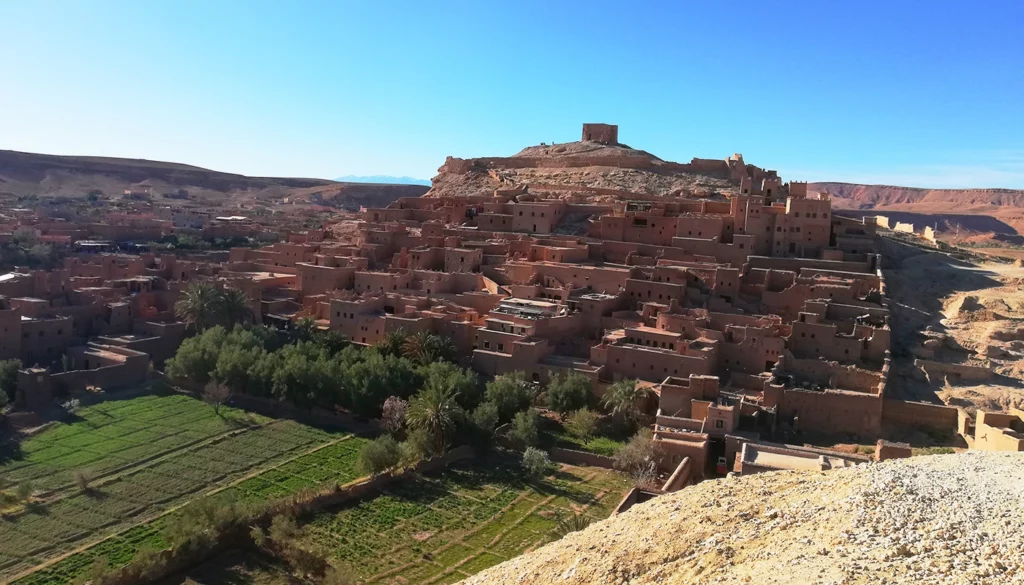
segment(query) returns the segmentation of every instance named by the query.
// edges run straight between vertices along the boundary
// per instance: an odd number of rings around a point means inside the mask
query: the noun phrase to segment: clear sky
[[[723,158],[735,152],[792,180],[866,182],[935,187],[1024,187],[1024,1],[974,1],[656,2],[533,0],[310,2],[305,1],[151,0],[0,1],[0,149],[168,160],[252,175],[325,177],[382,174],[431,178],[448,154],[463,157],[509,155],[530,144],[578,140],[581,122],[618,123],[622,142],[670,160],[687,161],[692,157]]]

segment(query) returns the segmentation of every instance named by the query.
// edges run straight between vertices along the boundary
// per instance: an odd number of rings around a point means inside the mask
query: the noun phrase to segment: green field
[[[397,485],[376,497],[332,511],[321,512],[304,521],[305,528],[317,544],[330,552],[332,563],[344,566],[366,585],[404,585],[453,583],[556,538],[557,518],[580,512],[596,520],[608,516],[631,485],[626,477],[607,470],[566,466],[541,481],[525,481],[517,461],[494,456],[473,463],[457,466],[432,477],[420,477]],[[160,585],[247,583],[262,585],[287,585],[301,582],[290,576],[286,567],[259,554],[231,552],[165,582]]]
[[[446,583],[456,581],[556,538],[554,531],[558,518],[581,512],[595,519],[607,517],[630,486],[628,479],[617,473],[601,469],[564,466],[553,475],[541,481],[526,482],[516,461],[493,459],[448,470],[435,477],[422,478],[396,485],[380,496],[332,513],[320,513],[306,524],[318,543],[331,551],[334,558],[367,583],[383,584]]]
[[[180,394],[108,402],[82,409],[76,422],[57,426],[22,442],[19,451],[8,447],[0,468],[0,475],[15,482],[30,480],[41,489],[37,503],[0,518],[0,580],[6,580],[52,558],[85,547],[84,551],[63,559],[18,581],[22,583],[66,583],[85,570],[100,555],[116,566],[129,561],[141,546],[163,547],[160,516],[212,491],[224,488],[242,501],[272,498],[330,482],[346,482],[356,478],[354,462],[363,439],[311,427],[289,420],[273,420],[224,407],[219,417],[203,402]],[[73,484],[74,471],[87,469],[96,477],[86,493]]]

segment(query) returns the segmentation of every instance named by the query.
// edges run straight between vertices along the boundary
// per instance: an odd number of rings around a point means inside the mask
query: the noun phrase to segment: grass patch
[[[116,536],[17,581],[21,585],[55,585],[69,583],[86,571],[96,557],[104,557],[112,567],[128,563],[142,546],[166,548],[159,532],[160,520],[133,527],[141,517],[157,515],[256,471],[294,458],[284,469],[271,469],[226,490],[240,502],[278,497],[331,482],[344,483],[356,478],[354,463],[363,439],[311,427],[289,420],[275,420],[224,407],[218,417],[207,404],[185,395],[142,396],[83,408],[77,422],[59,425],[25,441],[0,464],[0,475],[34,479],[45,469],[54,472],[55,478],[35,484],[59,490],[47,501],[36,505],[33,511],[0,519],[0,541],[4,558],[0,560],[0,581],[71,549],[111,535]],[[89,493],[62,487],[63,478],[73,481],[73,468],[67,462],[87,459],[68,457],[68,451],[83,449],[94,455],[90,472],[98,473]],[[332,441],[341,441],[309,454],[305,452]]]

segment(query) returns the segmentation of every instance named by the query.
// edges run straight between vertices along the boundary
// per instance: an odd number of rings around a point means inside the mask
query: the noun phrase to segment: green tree
[[[463,412],[457,401],[456,389],[450,386],[434,385],[426,385],[410,402],[407,417],[408,426],[413,430],[421,429],[430,437],[433,453],[438,455],[443,453],[448,444],[448,440],[462,416]]]
[[[567,430],[574,436],[580,439],[586,446],[595,433],[598,425],[599,418],[598,414],[585,408],[582,408],[572,413],[568,418],[566,425]]]
[[[530,409],[516,414],[512,423],[511,437],[522,446],[527,447],[536,446],[539,441],[539,415],[536,410]]]
[[[356,464],[357,470],[361,473],[369,475],[377,475],[394,468],[399,464],[402,458],[402,453],[399,444],[389,435],[384,435],[364,445],[359,454]]]
[[[400,444],[401,452],[401,459],[404,464],[411,465],[429,456],[434,448],[432,440],[428,433],[422,429],[414,429],[407,433],[406,440]]]
[[[488,401],[483,401],[471,414],[471,421],[480,431],[488,435],[492,435],[498,425],[500,420],[498,407],[492,402]]]
[[[640,406],[641,401],[650,393],[648,387],[641,387],[636,380],[626,379],[614,383],[603,396],[603,404],[610,409],[611,414],[624,422],[627,426],[634,428],[638,425],[642,417]]]
[[[228,288],[220,293],[218,303],[218,319],[227,326],[232,327],[237,324],[244,324],[251,323],[254,318],[253,312],[251,308],[251,300],[243,291],[233,288]]]
[[[523,372],[517,371],[512,373],[497,376],[494,380],[487,383],[485,393],[485,400],[496,406],[500,423],[508,422],[519,412],[528,408],[533,400],[533,391]]]
[[[564,417],[567,413],[586,407],[591,391],[591,384],[589,378],[582,374],[570,371],[563,374],[553,376],[547,387],[546,393],[549,408],[557,412]]]
[[[424,387],[443,387],[453,389],[457,401],[463,409],[470,409],[479,403],[481,394],[478,379],[472,371],[460,367],[450,362],[440,361],[435,361],[418,369],[419,373],[422,377],[422,383]]]
[[[378,350],[383,354],[399,357],[403,355],[405,343],[408,336],[404,330],[400,328],[385,333],[383,338],[377,345]]]
[[[19,359],[0,360],[0,394],[4,395],[3,400],[13,402],[16,396],[18,372],[21,368],[21,363]]]
[[[522,459],[522,465],[527,474],[531,477],[535,478],[539,478],[546,475],[551,466],[550,460],[547,453],[534,447],[528,447],[524,452]]]
[[[402,352],[404,356],[420,364],[425,365],[440,361],[446,361],[455,362],[456,352],[454,346],[449,338],[431,334],[427,332],[418,332],[405,338],[402,347]]]
[[[312,341],[317,331],[316,321],[311,317],[306,316],[295,321],[292,326],[292,331],[294,339],[301,342],[304,341]]]
[[[219,312],[221,308],[221,293],[213,284],[201,281],[191,283],[182,293],[175,306],[175,314],[188,326],[197,331],[203,331],[218,322],[220,316]]]
[[[166,373],[171,379],[199,384],[204,384],[208,382],[217,365],[220,354],[227,345],[228,333],[223,327],[217,326],[203,330],[201,334],[185,339],[174,356],[166,362]]]

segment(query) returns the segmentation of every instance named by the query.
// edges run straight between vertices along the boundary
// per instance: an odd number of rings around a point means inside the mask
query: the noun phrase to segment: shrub
[[[614,456],[614,464],[615,468],[631,475],[636,478],[652,469],[656,466],[656,460],[657,452],[652,433],[650,429],[642,429],[633,436],[627,444],[620,449]]]
[[[27,502],[31,499],[34,488],[33,484],[28,481],[19,482],[15,492],[16,496],[20,501]]]
[[[370,475],[376,475],[394,468],[400,463],[402,454],[399,444],[390,436],[382,436],[363,446],[356,463],[356,467],[359,472]]]
[[[530,477],[537,478],[544,476],[551,467],[551,463],[547,453],[534,447],[528,447],[523,454],[522,463],[523,468]]]
[[[488,400],[480,404],[471,414],[471,420],[478,430],[492,435],[500,420],[499,408],[495,403]]]
[[[580,409],[586,406],[590,396],[591,388],[590,381],[586,376],[573,372],[568,372],[563,375],[555,375],[547,386],[547,399],[549,408],[564,416],[570,412]]]
[[[85,470],[79,470],[74,473],[74,480],[77,487],[82,491],[89,491],[92,480],[92,474]]]
[[[555,532],[561,537],[573,532],[579,531],[588,527],[592,520],[587,516],[576,513],[560,519],[555,528]]]
[[[513,421],[510,436],[520,445],[524,447],[536,446],[539,441],[539,414],[533,409],[517,413]]]
[[[22,368],[20,360],[14,359],[0,361],[0,390],[10,402],[16,398],[17,380],[18,371]]]
[[[599,419],[598,414],[585,408],[581,408],[570,415],[566,423],[567,430],[574,436],[578,438],[586,445],[594,435],[596,431]]]
[[[428,432],[423,429],[414,429],[408,433],[406,440],[400,444],[401,462],[406,465],[411,465],[430,456],[433,449],[433,442]]]

